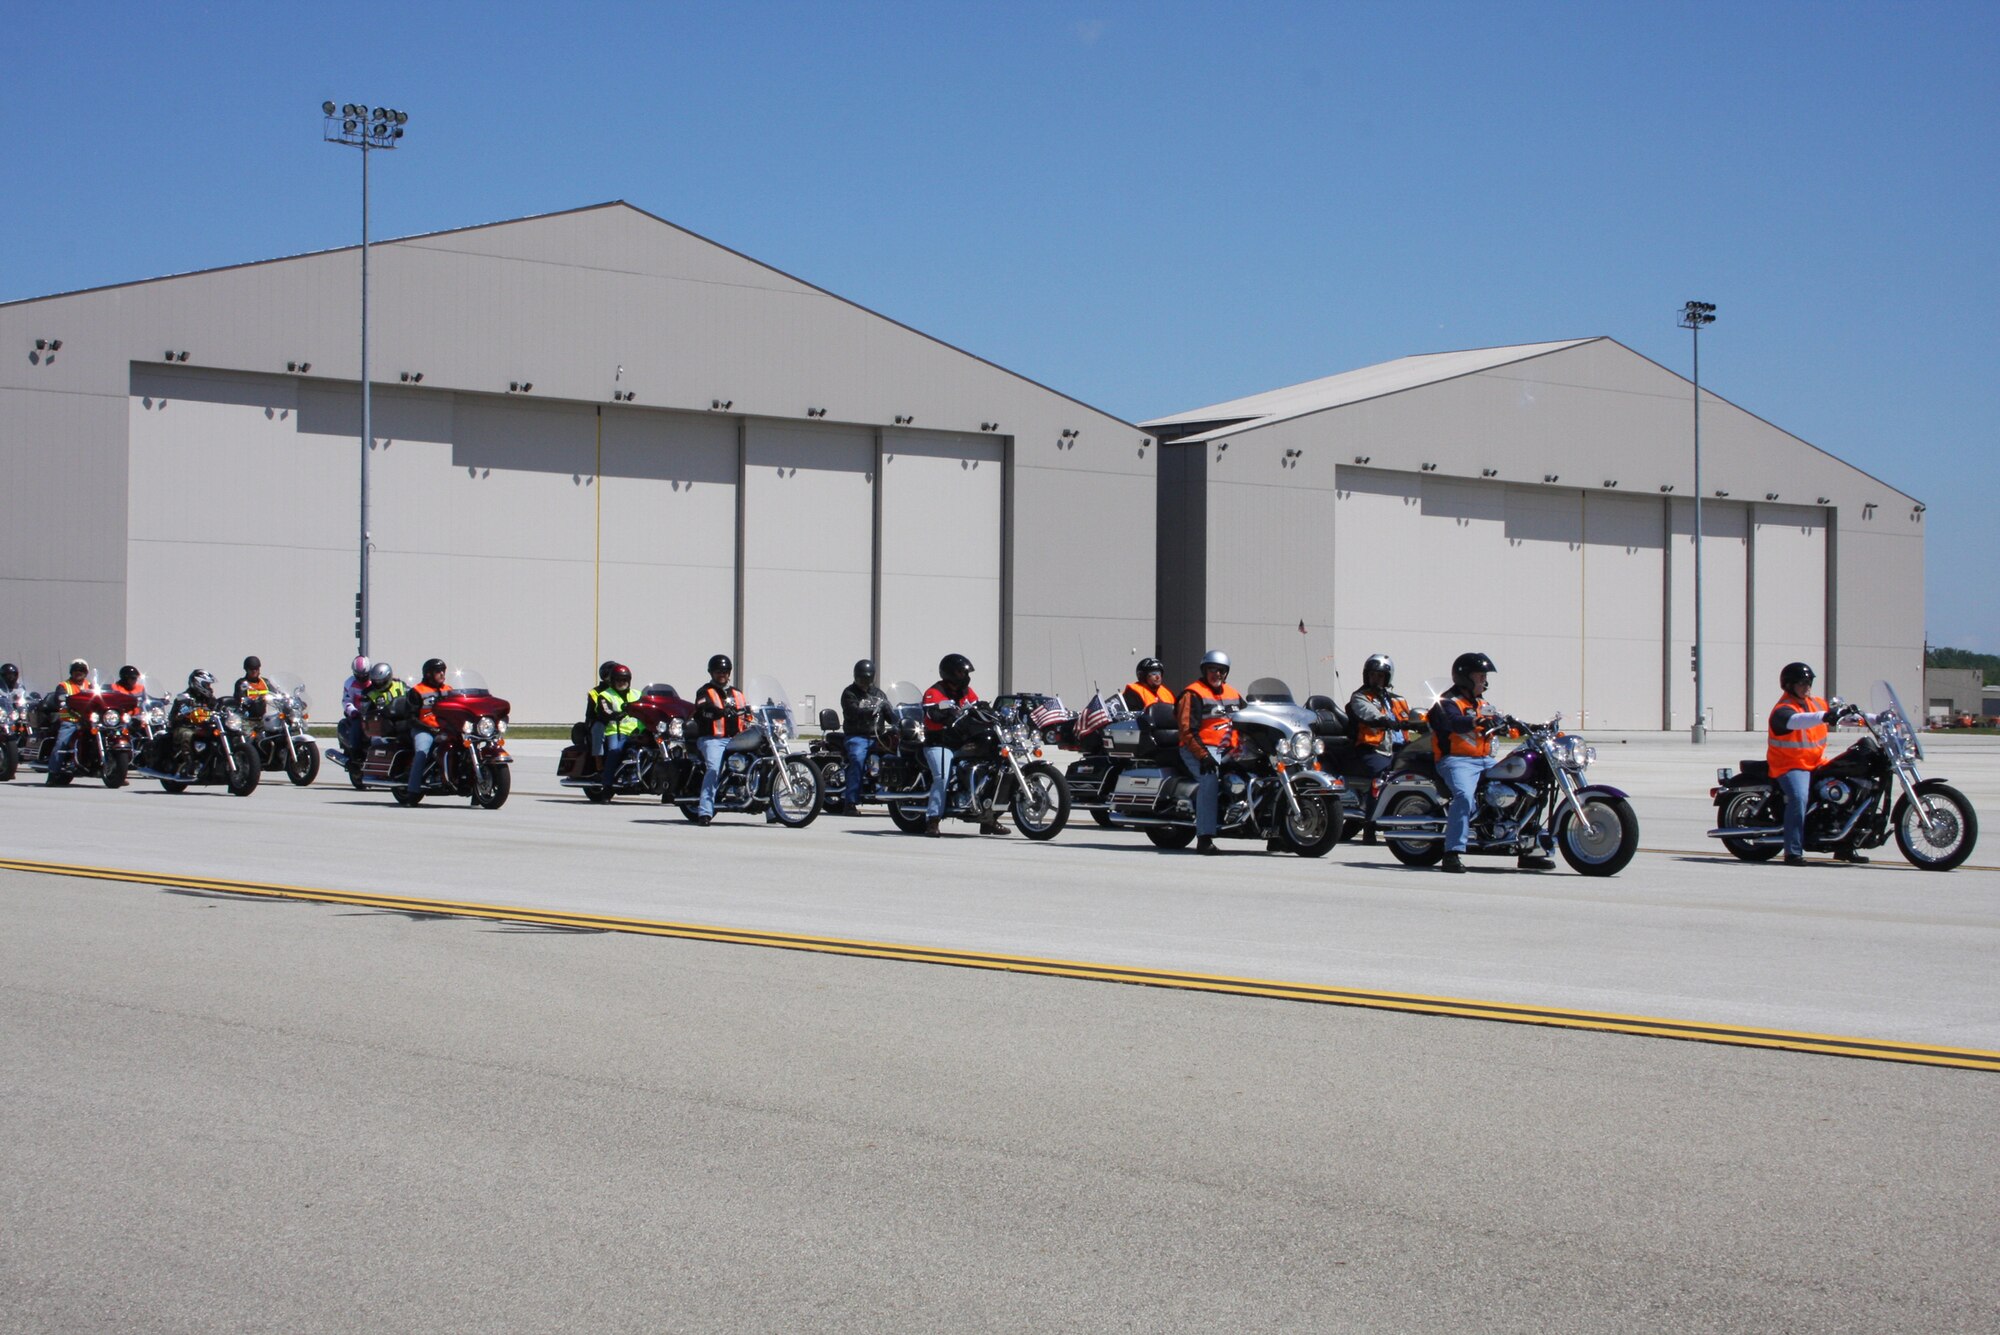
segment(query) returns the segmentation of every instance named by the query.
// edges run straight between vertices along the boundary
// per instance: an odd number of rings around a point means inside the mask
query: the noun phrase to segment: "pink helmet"
[[[351,667],[353,677],[358,680],[366,677],[371,665],[370,660],[364,655],[358,655],[353,660]]]

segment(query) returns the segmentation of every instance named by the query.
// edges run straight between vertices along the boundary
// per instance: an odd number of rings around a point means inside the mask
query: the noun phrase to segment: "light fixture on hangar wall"
[[[322,102],[323,141],[361,149],[362,175],[361,306],[360,355],[361,412],[359,502],[359,586],[356,604],[357,653],[368,654],[370,545],[369,463],[372,443],[372,400],[369,366],[369,202],[369,160],[372,150],[396,148],[409,118],[404,111],[358,103],[336,104],[330,100]]]

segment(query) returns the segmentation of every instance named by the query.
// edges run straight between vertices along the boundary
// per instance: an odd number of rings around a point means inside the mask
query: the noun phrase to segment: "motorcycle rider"
[[[145,685],[143,672],[133,664],[122,665],[118,672],[116,689],[141,699],[145,697]]]
[[[729,655],[717,652],[708,662],[709,681],[698,691],[692,722],[704,768],[695,824],[708,826],[713,818],[715,793],[720,780],[729,740],[741,731],[748,706],[743,692],[732,687],[733,662]],[[775,813],[766,813],[773,820]]]
[[[1449,873],[1464,873],[1462,856],[1469,842],[1470,821],[1481,776],[1499,760],[1493,754],[1492,736],[1503,731],[1515,736],[1510,721],[1485,700],[1489,674],[1498,670],[1484,653],[1470,652],[1459,655],[1452,664],[1453,686],[1427,714],[1438,775],[1450,793],[1446,819],[1445,852],[1439,869]],[[1554,862],[1537,853],[1521,853],[1517,865],[1523,870],[1550,870]]]
[[[867,759],[874,747],[878,726],[889,705],[886,695],[876,684],[876,669],[873,660],[865,658],[854,663],[852,683],[843,690],[840,701],[846,760],[843,798],[845,811],[851,815],[857,812]]]
[[[19,689],[20,679],[20,671],[17,665],[11,662],[0,663],[0,691],[9,692]]]
[[[87,661],[78,658],[70,663],[67,676],[45,699],[43,707],[49,714],[59,716],[54,750],[50,759],[49,777],[52,781],[66,769],[65,760],[66,749],[82,721],[82,715],[71,703],[74,697],[90,689],[91,668]]]
[[[254,703],[274,694],[274,689],[262,674],[261,659],[254,654],[243,659],[243,675],[236,680],[231,689],[231,695],[248,712],[253,708]]]
[[[1810,664],[1793,661],[1780,670],[1782,695],[1768,717],[1767,756],[1768,771],[1783,795],[1784,865],[1804,865],[1804,826],[1809,807],[1812,774],[1827,763],[1825,748],[1830,726],[1862,712],[1854,705],[1829,706],[1828,701],[1810,693],[1817,677]],[[1869,860],[1850,843],[1836,850],[1835,859],[1852,863],[1865,863]]]
[[[632,689],[632,672],[626,665],[612,660],[600,665],[598,685],[587,694],[587,717],[590,724],[592,753],[599,758],[599,776],[608,783],[616,772],[629,737],[640,729],[640,720],[627,711],[640,698]]]
[[[195,728],[191,715],[197,709],[216,710],[220,706],[214,693],[214,677],[208,671],[197,668],[189,674],[185,691],[174,699],[168,718],[174,766],[177,774],[186,779],[192,779],[196,772],[193,747]]]
[[[369,702],[371,661],[365,656],[358,655],[352,660],[350,675],[343,684],[342,701],[342,716],[335,728],[345,756],[351,764],[357,764],[366,748],[364,718]]]
[[[1215,854],[1214,836],[1218,827],[1218,808],[1221,759],[1236,746],[1233,725],[1220,708],[1226,702],[1240,702],[1242,697],[1227,681],[1232,666],[1227,652],[1211,648],[1202,659],[1199,678],[1184,689],[1176,709],[1181,759],[1197,783],[1196,813],[1197,853]]]
[[[437,739],[437,731],[441,726],[433,707],[436,698],[450,693],[446,681],[447,665],[443,659],[433,658],[424,661],[421,680],[411,689],[416,698],[416,714],[412,731],[413,752],[405,791],[413,797],[421,794],[424,780]]]
[[[925,835],[939,837],[952,767],[953,747],[947,735],[966,706],[980,702],[970,683],[974,667],[964,654],[950,653],[939,661],[939,679],[922,697],[925,729],[924,756],[933,780],[927,803]],[[979,824],[981,834],[1010,834],[990,811]]]
[[[1354,752],[1363,772],[1372,778],[1390,769],[1396,752],[1409,738],[1411,712],[1407,700],[1392,690],[1394,664],[1387,654],[1375,653],[1364,662],[1363,685],[1351,694],[1347,708]]]
[[[1124,687],[1121,693],[1127,707],[1134,713],[1142,713],[1151,705],[1160,703],[1173,704],[1175,700],[1174,693],[1163,685],[1164,667],[1160,659],[1151,656],[1140,659],[1135,669],[1135,680]]]

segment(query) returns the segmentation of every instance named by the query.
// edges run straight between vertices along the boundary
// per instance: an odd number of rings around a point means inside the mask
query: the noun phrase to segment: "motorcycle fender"
[[[1290,775],[1295,793],[1314,790],[1324,793],[1341,791],[1345,786],[1339,779],[1319,771],[1299,771]]]
[[[1615,799],[1630,800],[1630,795],[1626,792],[1610,785],[1596,784],[1579,787],[1577,794],[1579,798],[1595,795],[1603,796]]]

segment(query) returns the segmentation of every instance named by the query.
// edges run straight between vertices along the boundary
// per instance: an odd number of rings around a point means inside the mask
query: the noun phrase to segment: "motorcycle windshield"
[[[309,703],[303,678],[289,671],[275,670],[265,670],[262,674],[274,693],[290,697],[303,707]]]
[[[1290,687],[1281,679],[1273,677],[1261,677],[1252,681],[1244,692],[1246,700],[1252,702],[1292,704],[1296,702]]]
[[[670,684],[657,682],[646,685],[641,692],[642,697],[652,697],[674,699],[681,698],[675,687]]]
[[[463,668],[449,670],[446,675],[446,682],[450,689],[462,695],[483,697],[493,695],[483,675],[475,670]]]
[[[1894,687],[1886,681],[1878,680],[1872,687],[1871,696],[1872,712],[1879,714],[1886,712],[1891,715],[1890,726],[1901,733],[1901,739],[1909,745],[1917,759],[1923,759],[1924,755],[1919,733],[1912,725]]]
[[[787,736],[795,734],[793,707],[784,688],[774,677],[756,676],[750,679],[744,691],[749,706],[756,712],[758,721],[776,732],[782,731]]]

